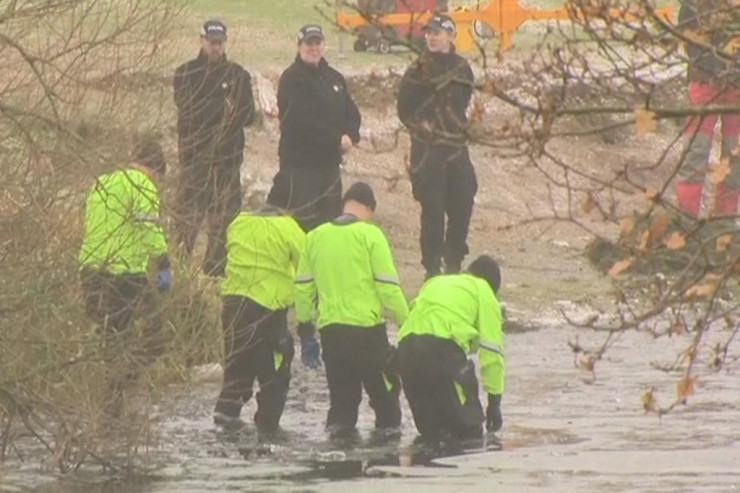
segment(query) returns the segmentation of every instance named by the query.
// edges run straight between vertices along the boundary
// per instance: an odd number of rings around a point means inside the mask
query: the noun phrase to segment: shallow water
[[[597,365],[595,382],[586,372],[574,367],[573,355],[566,342],[574,337],[575,331],[554,327],[553,319],[535,323],[543,329],[507,336],[507,389],[503,401],[504,427],[498,435],[502,450],[442,458],[418,457],[410,452],[415,433],[408,408],[404,401],[404,431],[400,442],[376,447],[369,443],[373,417],[370,408],[363,402],[359,426],[362,440],[354,449],[341,451],[324,437],[323,423],[329,400],[322,372],[310,372],[295,363],[290,398],[282,422],[287,434],[279,443],[259,446],[250,430],[237,437],[217,432],[209,417],[218,389],[217,383],[177,389],[162,425],[164,439],[155,456],[166,464],[151,481],[135,484],[61,482],[32,470],[5,469],[1,491],[140,493],[159,493],[209,491],[307,491],[399,492],[414,487],[426,492],[522,492],[619,492],[628,490],[644,492],[724,492],[740,490],[740,379],[732,372],[713,373],[702,360],[697,367],[699,387],[686,405],[661,418],[643,412],[640,395],[653,385],[661,406],[670,404],[679,375],[663,373],[650,367],[650,362],[672,363],[678,351],[689,345],[689,336],[653,341],[651,337],[636,333],[624,334]],[[580,344],[597,346],[602,341],[596,334],[582,333]],[[706,347],[729,336],[729,332],[711,333]],[[251,401],[242,415],[247,420],[255,409]],[[701,356],[709,359],[708,349]]]

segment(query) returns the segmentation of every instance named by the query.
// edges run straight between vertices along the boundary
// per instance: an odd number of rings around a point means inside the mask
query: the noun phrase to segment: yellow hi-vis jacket
[[[296,278],[296,315],[298,322],[312,322],[318,309],[318,330],[332,324],[351,325],[361,327],[374,327],[384,322],[383,310],[387,309],[399,327],[408,317],[408,305],[401,288],[388,241],[379,227],[346,214],[313,230],[307,236],[306,247],[301,258]]]
[[[398,343],[411,334],[428,335],[453,341],[467,354],[478,351],[484,388],[490,394],[502,394],[504,389],[504,369],[502,319],[500,305],[492,289],[486,281],[469,274],[435,276],[426,282],[413,302],[408,319],[398,333]]]

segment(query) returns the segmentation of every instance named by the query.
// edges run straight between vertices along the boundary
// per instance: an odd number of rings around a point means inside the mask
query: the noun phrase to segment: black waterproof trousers
[[[256,378],[259,384],[257,399],[258,408],[254,416],[254,421],[259,431],[267,433],[276,431],[286,402],[291,374],[291,365],[294,354],[293,339],[287,328],[287,309],[272,311],[247,298],[239,296],[225,296],[223,300],[222,321],[224,330],[225,352],[225,359],[223,385],[215,407],[215,411],[231,418],[238,418],[243,405],[253,396],[253,385]]]
[[[421,224],[420,243],[422,255],[422,264],[430,275],[441,272],[443,258],[446,271],[455,273],[460,271],[463,259],[469,253],[467,239],[477,187],[477,181],[474,168],[469,156],[467,147],[453,148],[446,146],[428,146],[421,143],[413,143],[411,151],[411,177],[413,196],[421,205]]]
[[[314,168],[306,167],[284,168],[278,171],[274,178],[273,185],[269,193],[268,200],[271,204],[285,204],[285,208],[290,209],[304,231],[308,232],[322,224],[330,221],[342,214],[342,187],[341,172],[339,166],[328,166]]]
[[[361,327],[345,325],[331,325],[320,328],[322,352],[330,394],[330,406],[325,427],[331,432],[350,432],[354,430],[358,419],[358,409],[362,399],[363,386],[369,397],[371,407],[375,413],[375,428],[380,429],[398,428],[401,423],[401,411],[399,402],[400,384],[398,377],[391,369],[389,364],[393,357],[394,348],[388,343],[386,328],[383,324],[375,327]]]
[[[400,342],[396,356],[396,362],[406,397],[410,405],[416,427],[422,437],[435,440],[454,439],[462,440],[481,437],[484,416],[478,395],[478,383],[473,362],[469,361],[460,347],[452,341],[429,335],[409,335]]]
[[[207,246],[202,267],[203,272],[208,275],[223,276],[226,259],[226,231],[230,223],[239,212],[242,204],[241,176],[240,170],[243,159],[238,156],[212,163],[191,163],[184,165],[180,172],[180,179],[175,208],[175,243],[181,245],[187,254],[191,255],[203,221],[207,221]]]
[[[161,319],[148,285],[146,276],[142,274],[129,274],[115,275],[101,270],[83,269],[80,274],[86,314],[95,322],[97,335],[102,339],[103,360],[106,367],[108,385],[108,394],[105,405],[106,413],[113,416],[120,415],[122,403],[122,393],[135,379],[141,370],[153,362],[163,351],[164,343],[161,331]],[[135,330],[135,322],[138,322],[139,330]]]

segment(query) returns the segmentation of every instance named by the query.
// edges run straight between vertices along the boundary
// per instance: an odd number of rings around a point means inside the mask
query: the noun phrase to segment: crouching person
[[[226,427],[242,426],[240,415],[243,405],[252,397],[255,378],[260,383],[254,422],[260,434],[271,434],[277,431],[286,400],[291,374],[291,364],[294,354],[293,339],[288,330],[287,311],[294,301],[294,285],[295,273],[305,241],[305,234],[297,222],[281,208],[288,202],[274,197],[258,212],[241,212],[228,227],[226,237],[227,255],[224,280],[222,284],[222,321],[225,345],[225,359],[223,385],[214,410],[214,424]]]
[[[388,340],[382,309],[387,309],[400,327],[408,315],[408,306],[401,288],[387,239],[381,230],[371,222],[376,205],[374,194],[369,185],[358,181],[349,188],[343,198],[343,214],[309,232],[296,279],[296,315],[303,348],[316,348],[313,320],[318,302],[318,324],[330,397],[330,407],[326,422],[327,431],[334,437],[352,437],[355,432],[363,386],[370,399],[370,405],[375,412],[375,428],[381,435],[396,432],[401,422],[401,410],[399,404],[400,387],[397,375],[388,366],[394,350]]]
[[[413,302],[409,318],[400,330],[396,361],[406,397],[410,405],[415,424],[423,439],[436,440],[463,440],[481,437],[484,420],[488,431],[498,431],[502,425],[500,406],[504,383],[503,339],[501,325],[501,310],[496,296],[501,280],[499,265],[490,257],[484,255],[476,259],[469,267],[466,273],[433,277],[423,285],[418,296]],[[488,407],[485,417],[478,396],[478,383],[473,362],[466,355],[478,349],[483,385],[488,395]]]

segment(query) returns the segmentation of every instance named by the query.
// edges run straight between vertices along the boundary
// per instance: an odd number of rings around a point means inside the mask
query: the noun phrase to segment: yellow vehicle
[[[641,13],[629,7],[614,8],[604,11],[598,7],[592,10],[587,10],[568,2],[564,7],[556,9],[532,9],[524,7],[516,0],[494,0],[484,6],[453,9],[446,12],[457,24],[457,35],[456,46],[459,51],[473,51],[479,46],[475,39],[490,37],[492,32],[498,37],[501,49],[505,50],[511,47],[514,32],[528,21],[582,19],[588,17],[602,17],[606,15],[615,19],[631,20],[640,18]],[[436,3],[422,0],[396,0],[396,6],[391,5],[392,1],[388,0],[386,8],[379,12],[373,9],[363,10],[358,3],[353,9],[339,6],[336,12],[336,24],[345,31],[353,32],[370,27],[380,32],[382,38],[414,40],[414,35],[426,22],[436,9],[440,10]],[[673,15],[673,8],[669,6],[661,9],[656,9],[656,14],[670,20]],[[378,51],[389,52],[392,42]],[[356,49],[362,50],[363,46],[356,45]],[[430,8],[424,4],[435,4]]]

